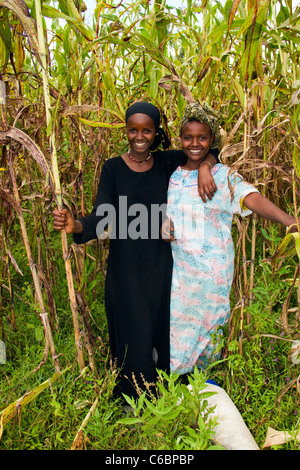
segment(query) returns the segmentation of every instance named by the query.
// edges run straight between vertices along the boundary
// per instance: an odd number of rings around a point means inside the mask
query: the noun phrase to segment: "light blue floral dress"
[[[167,216],[173,221],[175,240],[171,244],[174,263],[171,292],[170,355],[170,370],[182,374],[192,371],[195,365],[205,368],[209,362],[216,359],[213,349],[212,336],[223,325],[228,321],[230,312],[229,296],[234,272],[234,248],[231,233],[233,214],[245,216],[252,212],[241,205],[244,197],[253,192],[258,192],[252,185],[244,181],[238,173],[230,174],[229,179],[232,186],[233,196],[228,185],[229,167],[222,164],[216,164],[211,171],[217,186],[217,191],[212,199],[204,203],[198,194],[198,170],[188,171],[178,167],[171,177],[169,182]]]

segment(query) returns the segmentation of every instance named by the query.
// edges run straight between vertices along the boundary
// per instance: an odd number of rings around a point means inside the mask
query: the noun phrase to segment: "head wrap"
[[[145,114],[150,117],[153,121],[155,126],[156,134],[154,142],[152,145],[150,150],[155,150],[161,143],[164,149],[168,148],[170,146],[170,142],[165,132],[160,125],[161,118],[159,109],[155,106],[150,103],[146,102],[136,102],[128,108],[125,115],[125,120],[127,124],[129,118],[133,115],[137,113]]]
[[[192,103],[186,105],[185,111],[180,125],[180,134],[183,127],[187,122],[195,120],[206,124],[211,128],[211,132],[214,136],[213,142],[211,146],[213,148],[220,148],[221,144],[221,136],[220,115],[208,105],[205,103],[201,104],[197,103]]]

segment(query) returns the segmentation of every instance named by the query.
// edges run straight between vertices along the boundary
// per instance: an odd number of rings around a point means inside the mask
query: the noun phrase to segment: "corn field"
[[[124,152],[127,147],[125,132],[125,109],[136,100],[149,100],[161,110],[164,126],[172,140],[172,148],[179,148],[179,122],[187,102],[205,101],[221,113],[223,130],[222,161],[235,168],[278,206],[292,215],[299,216],[300,172],[300,7],[291,0],[230,0],[224,1],[184,0],[180,8],[172,6],[172,0],[97,0],[91,25],[85,20],[86,8],[83,0],[0,0],[0,144],[0,339],[6,347],[6,359],[0,364],[3,387],[0,397],[0,440],[5,448],[12,447],[6,433],[12,422],[18,423],[17,403],[23,400],[22,416],[48,390],[53,400],[53,382],[65,381],[71,368],[82,378],[87,373],[102,386],[91,402],[91,415],[99,404],[100,396],[115,374],[109,355],[103,300],[108,242],[99,240],[83,246],[74,245],[67,233],[54,233],[51,214],[55,207],[68,207],[76,218],[89,214],[93,205],[103,162]],[[244,410],[243,415],[246,420],[256,405],[255,422],[247,422],[252,429],[262,426],[261,435],[265,436],[268,427],[297,432],[300,388],[299,359],[289,348],[299,348],[300,330],[299,234],[286,233],[284,229],[253,215],[245,219],[235,218],[233,227],[236,255],[231,317],[223,342],[223,363],[217,365],[216,375]],[[281,368],[260,364],[257,368],[259,379],[276,389],[267,412],[261,402],[250,397],[248,377],[241,371],[247,361],[266,356],[267,342],[276,339],[283,364]],[[24,371],[19,356],[27,336],[36,353]],[[13,386],[12,377],[17,372],[28,381],[26,388]],[[294,405],[295,413],[282,411],[285,400]],[[123,434],[119,431],[117,442],[120,447]],[[70,448],[73,441],[69,443],[61,443],[62,448]],[[283,375],[288,372],[290,381],[284,383]],[[276,444],[288,445],[285,440]]]

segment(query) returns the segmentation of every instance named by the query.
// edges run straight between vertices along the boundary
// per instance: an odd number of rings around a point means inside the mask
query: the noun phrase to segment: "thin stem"
[[[45,42],[44,38],[41,8],[41,0],[35,0],[38,40],[42,65],[42,72],[44,95],[46,114],[47,128],[50,133],[49,138],[51,157],[52,169],[54,181],[56,200],[59,208],[63,208],[60,180],[57,157],[55,141],[54,123],[51,117],[50,108],[51,110],[50,94],[47,70],[47,55]],[[68,255],[68,245],[66,232],[62,231],[61,236],[63,256],[65,262],[65,266],[70,300],[70,304],[72,312],[75,338],[75,342],[78,362],[81,370],[85,367],[80,331],[79,322],[78,311],[72,273],[71,262],[70,258]]]

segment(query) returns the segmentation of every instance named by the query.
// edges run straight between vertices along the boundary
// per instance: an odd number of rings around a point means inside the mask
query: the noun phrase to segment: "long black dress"
[[[96,215],[97,208],[102,204],[110,204],[116,209],[116,237],[110,239],[110,244],[105,289],[105,304],[108,323],[111,353],[121,371],[115,392],[117,396],[123,393],[130,396],[137,397],[136,389],[133,383],[133,374],[142,391],[144,382],[154,383],[156,379],[156,368],[169,372],[169,336],[170,292],[172,269],[172,258],[170,245],[157,236],[157,231],[151,236],[151,227],[158,225],[151,218],[151,205],[157,207],[167,202],[167,191],[169,178],[172,173],[186,158],[182,151],[158,151],[153,153],[153,167],[143,172],[136,172],[130,169],[121,157],[111,158],[105,162],[102,169],[96,201],[91,214],[81,219],[83,230],[82,235],[74,234],[74,242],[83,243],[97,238],[96,226],[108,214]],[[124,222],[126,215],[123,208],[125,200],[128,209],[134,204],[141,204],[147,208],[148,222],[147,237],[134,239],[124,233]],[[133,221],[137,221],[138,211],[136,216],[127,216],[127,229]],[[145,232],[141,227],[141,236],[145,236]],[[153,359],[155,349],[157,362]],[[122,220],[120,227],[120,215]]]

